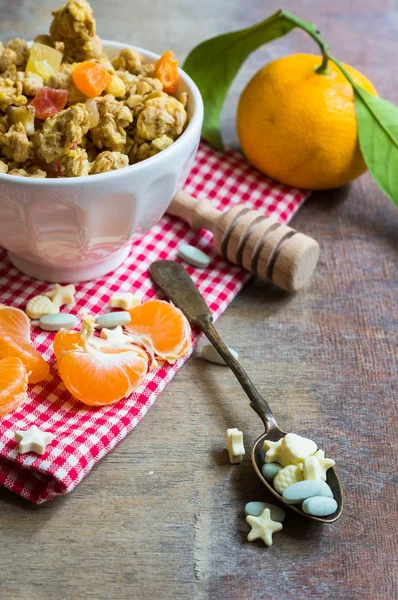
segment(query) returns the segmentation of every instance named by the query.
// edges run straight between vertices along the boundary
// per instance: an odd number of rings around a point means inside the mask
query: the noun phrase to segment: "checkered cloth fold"
[[[111,450],[139,423],[166,385],[183,364],[186,358],[173,365],[163,366],[148,374],[143,384],[128,398],[108,407],[90,408],[73,399],[61,382],[54,366],[48,379],[29,388],[29,402],[0,420],[0,484],[36,504],[42,503],[58,495],[71,492],[89,472],[93,466]],[[129,258],[121,267],[111,274],[98,280],[77,285],[76,304],[71,312],[78,314],[83,310],[95,315],[105,312],[110,296],[117,291],[132,291],[142,296],[144,300],[156,297],[157,293],[148,273],[148,266],[157,259],[175,259],[179,244],[183,241],[197,246],[212,257],[211,265],[203,270],[187,267],[216,319],[221,314],[250,277],[243,269],[234,266],[217,256],[212,249],[212,235],[206,231],[194,232],[182,221],[167,215],[143,237],[133,244]],[[235,151],[222,156],[203,144],[199,148],[195,164],[185,185],[185,190],[194,196],[211,198],[218,209],[244,202],[283,223],[290,219],[307,197],[307,193],[278,184],[263,176],[252,167]],[[28,299],[49,290],[50,285],[29,279],[12,268],[4,252],[0,252],[0,303],[24,309]],[[53,433],[56,437],[42,457],[32,453],[19,456],[14,438],[14,431],[27,429],[33,424]],[[52,349],[53,335],[32,326],[33,343],[40,353],[53,365],[54,361]]]

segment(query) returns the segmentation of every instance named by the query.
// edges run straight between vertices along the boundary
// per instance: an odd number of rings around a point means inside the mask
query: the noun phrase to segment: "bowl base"
[[[54,283],[75,283],[98,279],[118,268],[127,258],[130,252],[130,245],[119,250],[108,257],[94,262],[81,263],[80,267],[72,266],[63,267],[32,263],[16,256],[12,252],[7,252],[10,262],[21,272],[29,277],[42,281]]]

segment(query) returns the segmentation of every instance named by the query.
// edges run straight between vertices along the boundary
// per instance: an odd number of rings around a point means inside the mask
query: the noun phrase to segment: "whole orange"
[[[246,86],[240,98],[237,115],[237,127],[242,151],[252,164],[267,175],[285,184],[312,189],[327,189],[344,185],[364,172],[366,168],[359,146],[353,91],[352,86],[337,67],[329,61],[327,74],[315,73],[321,62],[319,55],[297,54],[278,59],[263,67]],[[350,66],[344,65],[354,81],[373,95],[378,94],[366,77]]]

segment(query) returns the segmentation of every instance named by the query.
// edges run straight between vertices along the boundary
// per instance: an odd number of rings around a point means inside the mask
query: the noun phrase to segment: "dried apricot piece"
[[[72,78],[77,88],[87,96],[93,98],[101,94],[111,81],[112,77],[101,64],[88,61],[84,61],[75,67],[72,73]]]
[[[18,358],[14,357],[0,359],[0,418],[12,411],[17,409],[27,398],[28,375],[25,367],[22,361]]]
[[[168,50],[155,62],[155,77],[161,81],[163,85],[163,91],[169,94],[175,94],[177,91],[179,80],[178,65],[178,61],[174,58],[174,54],[172,50]]]

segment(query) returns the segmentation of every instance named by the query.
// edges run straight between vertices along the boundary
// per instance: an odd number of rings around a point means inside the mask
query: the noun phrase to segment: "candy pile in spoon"
[[[323,450],[318,450],[316,444],[311,440],[300,436],[294,433],[290,433],[276,442],[268,440],[264,441],[265,461],[262,471],[264,478],[269,481],[287,504],[300,505],[303,512],[313,516],[322,517],[332,514],[336,511],[337,505],[332,492],[326,481],[327,470],[336,464],[333,460],[325,457]]]

